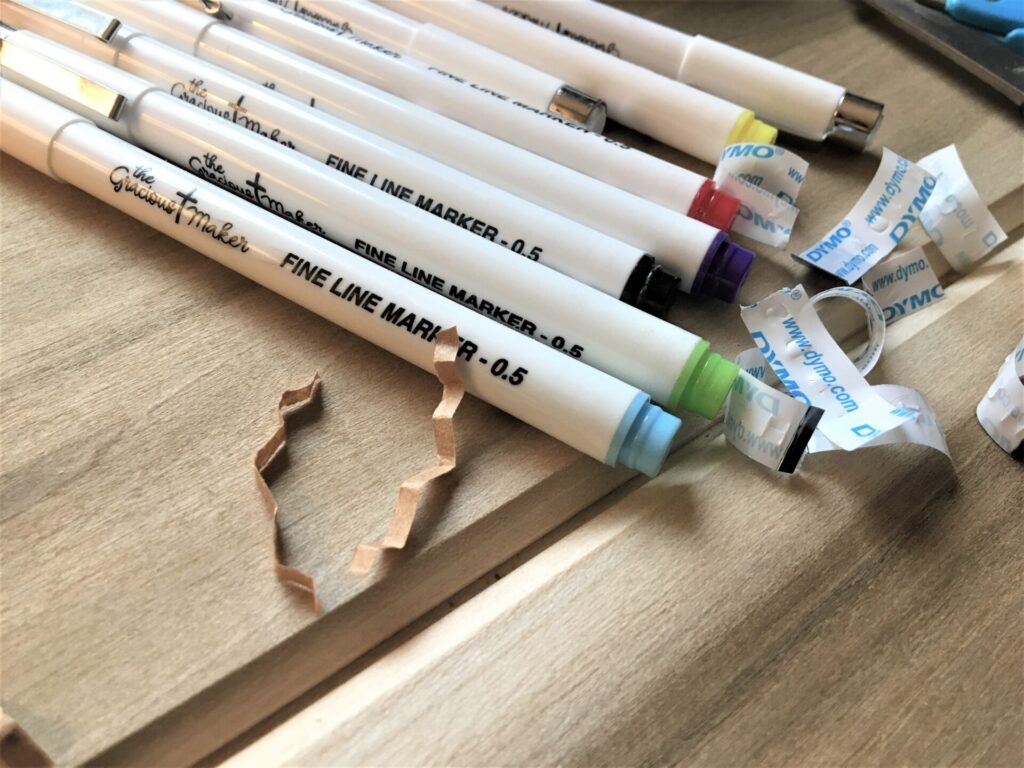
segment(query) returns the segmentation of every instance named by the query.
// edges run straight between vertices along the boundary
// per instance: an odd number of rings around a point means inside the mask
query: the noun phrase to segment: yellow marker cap
[[[756,118],[753,112],[749,110],[744,110],[736,121],[728,138],[727,144],[748,143],[774,144],[778,135],[778,129]]]

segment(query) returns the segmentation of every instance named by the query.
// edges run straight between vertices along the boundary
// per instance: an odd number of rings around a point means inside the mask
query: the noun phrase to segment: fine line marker
[[[711,180],[646,154],[602,142],[588,148],[602,153],[601,161],[582,166],[589,176],[398,98],[220,23],[216,18],[166,0],[150,0],[145,3],[119,3],[115,0],[91,0],[90,4],[118,14],[121,20],[173,47],[304,102],[376,134],[423,153],[436,160],[644,250],[681,278],[680,290],[732,300],[750,267],[750,251],[731,250],[723,240],[721,256],[706,266],[693,260],[691,248],[708,244],[734,221],[740,201],[717,191]],[[632,188],[633,194],[612,185],[608,181]],[[691,219],[673,211],[689,212]]]
[[[787,133],[817,141],[831,139],[860,151],[870,146],[882,122],[884,105],[846,91],[843,87],[748,52],[702,36],[692,36],[593,0],[484,0],[510,14],[597,49],[746,107]]]
[[[232,28],[432,110],[501,139],[639,194],[672,182],[679,174],[679,168],[587,130],[583,126],[463,79],[344,30],[343,5],[335,18],[337,32],[313,23],[305,16],[265,0],[221,0],[221,8],[231,15],[226,22]],[[737,130],[725,132],[709,140],[715,147],[714,154],[702,158],[715,163],[722,145],[742,140],[773,142],[773,132]],[[709,129],[700,122],[714,117],[713,106],[690,104],[685,130],[694,135],[709,136]],[[135,14],[149,16],[152,3],[130,4],[132,12],[119,12],[116,0],[95,0],[99,6],[144,29],[145,25]],[[176,4],[175,23],[183,5],[194,0],[183,0]],[[654,202],[669,204],[660,198]]]
[[[736,365],[711,352],[707,340],[655,318],[557,272],[532,263],[494,243],[490,243],[346,175],[341,174],[246,129],[212,117],[137,78],[26,31],[10,32],[4,46],[3,63],[11,56],[37,59],[37,66],[4,67],[11,80],[43,94],[73,111],[87,111],[56,78],[42,81],[32,73],[56,66],[126,96],[125,118],[117,121],[95,117],[97,125],[149,150],[318,235],[331,238],[382,267],[393,270],[571,357],[636,386],[673,410],[684,409],[712,418],[718,413],[738,373]]]
[[[96,127],[92,122],[0,78],[0,149],[45,174],[73,185],[210,258],[428,372],[433,370],[434,337],[445,327],[460,328],[459,368],[468,392],[590,456],[611,465],[624,465],[653,476],[660,470],[681,421],[652,404],[645,393],[595,369],[585,366],[368,262],[296,226],[285,224],[278,218]],[[65,80],[65,84],[82,85],[80,80]],[[105,116],[100,104],[95,116]]]
[[[747,142],[774,143],[778,130],[755,118],[753,111],[624,61],[610,57],[567,38],[554,35],[475,0],[376,0],[379,4],[422,22],[434,23],[556,76],[605,101],[609,117],[706,162],[716,164],[722,148],[731,144]]]
[[[3,5],[5,22],[96,58],[119,64],[122,70],[149,80],[180,100],[295,150],[462,228],[658,316],[664,316],[676,298],[679,279],[656,264],[652,255],[510,194],[331,116],[141,35],[124,25],[108,45],[81,35],[68,22],[78,12],[72,4],[21,0]],[[695,266],[716,257],[718,233],[709,228],[704,253],[699,252],[702,243],[688,243]]]
[[[356,34],[373,40],[409,56],[538,108],[550,111],[582,124],[590,130],[600,133],[604,128],[606,117],[605,103],[580,91],[547,74],[432,24],[421,24],[369,2],[348,2],[343,4],[320,0],[269,0],[275,4],[306,17],[313,23],[335,30],[349,29]]]

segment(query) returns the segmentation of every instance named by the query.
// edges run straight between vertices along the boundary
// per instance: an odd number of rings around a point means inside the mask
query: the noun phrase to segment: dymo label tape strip
[[[741,370],[725,406],[724,430],[727,441],[743,454],[763,465],[785,473],[791,473],[795,471],[824,412],[819,408],[807,405],[774,389],[746,370]]]
[[[967,175],[954,144],[924,158],[915,164],[886,148],[876,175],[850,213],[822,239],[795,257],[852,284],[870,270],[897,247],[918,220],[952,266],[959,271],[966,271],[1006,239],[1006,235],[984,203]]]
[[[976,415],[986,433],[1005,451],[1019,461],[1024,461],[1024,336],[1015,349],[1004,361],[999,370],[997,377],[977,406]]]
[[[921,222],[928,235],[938,247],[952,267],[961,272],[970,270],[974,264],[1008,238],[983,201],[970,180],[954,145],[950,145],[920,160],[918,164],[936,178],[936,185],[931,197],[922,210]]]
[[[870,386],[863,376],[877,364],[883,346],[885,325],[881,308],[869,294],[852,288],[840,288],[809,298],[801,286],[776,292],[757,304],[742,308],[741,315],[757,346],[741,355],[737,363],[755,378],[759,372],[767,380],[771,375],[783,382],[792,398],[806,405],[820,408],[824,413],[808,447],[810,452],[840,449],[849,451],[864,447],[899,442],[910,442],[931,446],[949,456],[943,433],[923,395],[906,387]],[[855,301],[865,309],[868,322],[869,342],[852,361],[827,332],[814,309],[814,303],[828,298],[844,298]]]
[[[862,196],[843,220],[824,237],[796,257],[851,284],[897,247],[917,221],[923,208],[930,198],[936,183],[936,179],[921,167],[885,148],[878,170]]]
[[[945,298],[945,294],[924,252],[923,246],[906,252],[895,254],[870,270],[863,277],[863,286],[875,299],[881,307],[886,324],[890,324]]]
[[[717,187],[739,199],[741,203],[732,231],[768,245],[780,247],[788,243],[799,209],[794,205],[804,181],[809,164],[797,155],[783,148],[766,144],[744,143],[731,145],[722,150],[714,178]]]

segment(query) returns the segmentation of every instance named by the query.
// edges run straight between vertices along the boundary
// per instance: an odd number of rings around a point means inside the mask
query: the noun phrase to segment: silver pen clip
[[[222,0],[181,0],[186,4],[198,9],[211,16],[224,21],[228,21],[232,18],[232,14],[224,8]]]
[[[6,0],[29,11],[46,17],[105,42],[110,42],[121,25],[120,21],[116,18],[66,0]]]
[[[93,81],[44,56],[13,42],[9,34],[2,34],[0,38],[0,68],[14,72],[47,90],[81,105],[100,116],[115,121],[119,119],[126,103],[125,97],[108,87]]]

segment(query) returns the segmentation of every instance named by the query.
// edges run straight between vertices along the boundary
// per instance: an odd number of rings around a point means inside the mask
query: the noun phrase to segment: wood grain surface
[[[0,610],[3,620],[3,707],[59,763],[143,764],[191,762],[221,746],[626,482],[630,473],[608,469],[471,398],[456,417],[461,465],[426,502],[407,550],[362,580],[345,573],[354,546],[384,532],[399,483],[433,456],[430,414],[440,392],[437,381],[66,186],[2,157],[0,338],[3,439],[0,472]],[[753,563],[719,567],[692,584],[673,572],[695,600],[672,608],[715,605],[730,616],[706,623],[668,614],[659,639],[682,633],[722,672],[689,694],[694,711],[733,684],[725,670],[755,669],[757,658],[730,656],[734,629],[760,633],[777,655],[796,615],[834,616],[835,629],[868,609],[851,603],[817,605],[827,584],[855,573],[854,555],[902,562],[881,532],[910,511],[863,512],[871,499],[887,503],[886,486],[866,482],[869,467],[937,494],[948,482],[947,466],[923,450],[897,449],[823,460],[812,476],[780,481],[729,455],[707,422],[688,417],[674,472],[708,473],[711,483],[664,480],[637,489],[627,507],[648,524],[630,526],[635,536],[713,560],[737,549],[702,549],[705,535],[729,524],[765,532]],[[632,10],[737,44],[838,81],[888,104],[884,142],[912,160],[955,141],[980,192],[1009,232],[1024,223],[1021,127],[1011,108],[967,75],[845,2],[630,4]],[[1020,315],[1019,275],[1008,270],[975,298],[922,314],[895,337],[963,306],[962,323],[942,323],[968,359],[938,357],[938,330],[890,355],[879,379],[931,389],[953,373],[987,387]],[[325,614],[318,618],[273,576],[270,526],[252,477],[252,454],[274,428],[274,405],[282,390],[306,383],[315,369],[324,377],[322,404],[293,422],[286,460],[274,478],[288,558],[316,576]],[[875,170],[878,155],[854,156],[832,147],[789,144],[812,161],[793,249],[807,245],[848,210]],[[946,523],[986,527],[999,542],[1008,474],[965,416],[941,398],[950,433],[963,435],[960,481],[980,494],[963,509],[954,495]],[[750,345],[735,306],[683,300],[671,319],[706,337],[726,356]],[[762,255],[741,298],[750,301],[802,280],[812,291],[834,284],[778,251],[758,248]],[[515,673],[540,710],[571,694],[569,671],[565,685],[517,665]],[[592,602],[625,572],[594,567],[558,600]],[[607,670],[592,681],[635,697],[624,678],[667,673],[644,659]],[[769,501],[766,515],[723,516],[696,501],[710,484],[732,489],[728,512]],[[800,661],[815,692],[831,679],[837,701],[870,705],[861,687],[846,696],[813,654]],[[950,621],[982,614],[1000,632],[994,606],[1019,594],[1005,588]],[[669,731],[656,735],[653,720],[644,727],[650,754],[684,754]],[[616,137],[705,172],[710,170],[620,128]],[[579,617],[578,654],[598,653],[601,628]],[[845,497],[824,528],[808,497]],[[881,611],[907,589],[894,570],[895,590],[862,605]],[[609,611],[603,622],[643,638],[643,626]],[[855,313],[829,320],[838,337],[853,333],[859,319]],[[783,726],[754,718],[744,727],[751,740]],[[607,719],[593,730],[610,739],[613,719],[632,702],[610,705]],[[544,612],[525,614],[508,636],[529,634]],[[688,656],[675,679],[683,688],[702,665]],[[1009,267],[999,261],[985,265],[952,289]],[[469,754],[464,732],[436,756]],[[831,559],[839,562],[828,574],[791,568]],[[657,580],[657,557],[628,566]],[[852,655],[835,635],[821,634],[821,647]],[[933,542],[948,564],[966,555]],[[772,575],[793,581],[789,591],[771,591]],[[746,569],[780,558],[762,579]],[[371,761],[371,739],[349,754]],[[713,527],[676,540],[700,520]],[[991,668],[1000,685],[1013,687],[1013,678]],[[512,705],[500,699],[482,723]],[[974,391],[959,393],[973,417]],[[1000,331],[990,347],[979,327]],[[778,685],[796,685],[776,667]],[[535,748],[554,743],[536,733]],[[936,270],[949,272],[932,249]],[[658,706],[637,711],[654,719]]]
[[[947,289],[947,300],[893,326],[883,362],[869,378],[875,382],[897,381],[926,390],[946,433],[956,469],[937,451],[911,446],[809,456],[798,475],[783,481],[730,450],[717,426],[673,456],[671,468],[653,481],[603,502],[573,531],[553,538],[548,548],[228,760],[225,766],[314,765],[1019,765],[1024,727],[1024,676],[1021,668],[1024,471],[983,433],[973,414],[990,381],[977,370],[994,370],[1024,332],[1024,242]]]

